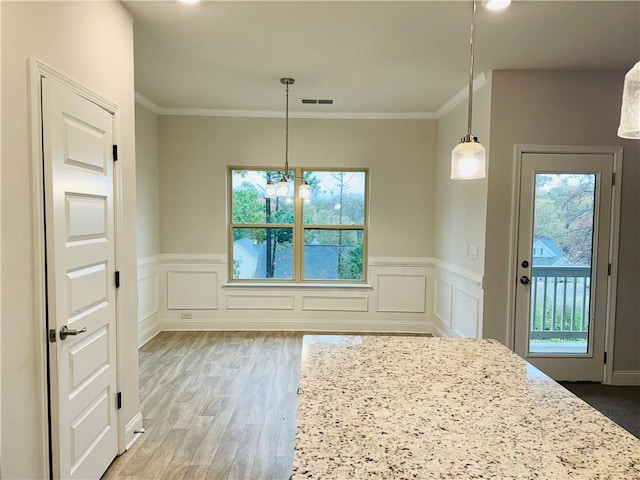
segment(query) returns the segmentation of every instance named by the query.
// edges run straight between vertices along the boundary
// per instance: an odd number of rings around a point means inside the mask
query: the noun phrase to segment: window
[[[363,169],[346,170],[296,169],[289,172],[289,190],[288,195],[265,199],[265,185],[270,180],[277,184],[281,176],[277,171],[230,167],[228,176],[231,195],[229,205],[229,248],[230,264],[229,279],[239,281],[340,282],[364,282],[366,278],[367,198],[367,171]],[[310,185],[311,198],[302,200],[295,194],[302,178]]]

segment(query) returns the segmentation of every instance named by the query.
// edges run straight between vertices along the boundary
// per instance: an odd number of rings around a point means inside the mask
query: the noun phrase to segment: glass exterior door
[[[607,303],[610,221],[613,169],[613,155],[554,153],[523,153],[521,159],[521,169],[518,226],[515,322],[515,351],[556,380],[602,381],[604,370],[604,346]]]
[[[530,319],[529,352],[536,354],[552,353],[563,354],[586,354],[590,351],[591,299],[590,291],[593,256],[593,239],[596,192],[596,175],[592,173],[535,173],[534,214],[531,256],[532,272],[529,291],[530,299]]]

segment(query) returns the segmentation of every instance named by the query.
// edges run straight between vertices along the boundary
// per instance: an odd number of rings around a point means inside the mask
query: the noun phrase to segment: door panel
[[[112,152],[113,136],[113,115],[97,105],[72,92],[54,80],[42,78],[43,151],[44,155],[48,329],[56,331],[56,342],[49,342],[52,469],[53,477],[84,479],[101,477],[117,454],[116,357],[116,335],[114,212],[114,194]],[[60,333],[63,328],[71,329],[71,334],[66,337]]]
[[[610,225],[614,158],[610,154],[522,153],[521,165],[517,257],[515,342],[516,352],[557,380],[602,381],[604,370],[604,357],[607,302]]]

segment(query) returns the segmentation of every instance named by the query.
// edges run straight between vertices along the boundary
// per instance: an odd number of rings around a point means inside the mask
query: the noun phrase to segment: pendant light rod
[[[289,170],[288,163],[288,134],[289,126],[288,128],[289,120],[289,85],[292,85],[294,83],[294,79],[285,77],[280,80],[282,84],[286,86],[286,103],[285,126],[285,165],[283,174],[284,178],[288,179],[288,174]]]
[[[466,141],[469,142],[472,140],[472,115],[473,93],[474,56],[475,36],[475,26],[477,6],[477,0],[472,0],[472,14],[470,32],[470,65],[469,72],[468,95],[468,124]]]

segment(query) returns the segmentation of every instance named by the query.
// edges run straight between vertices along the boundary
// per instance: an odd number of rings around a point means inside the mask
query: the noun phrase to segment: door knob
[[[86,326],[79,330],[70,329],[65,325],[63,325],[60,330],[60,339],[62,340],[66,339],[67,336],[74,336],[79,334],[84,333],[88,330]]]
[[[525,276],[522,276],[520,279],[520,283],[524,285],[526,285],[530,283],[530,281],[529,277]]]

